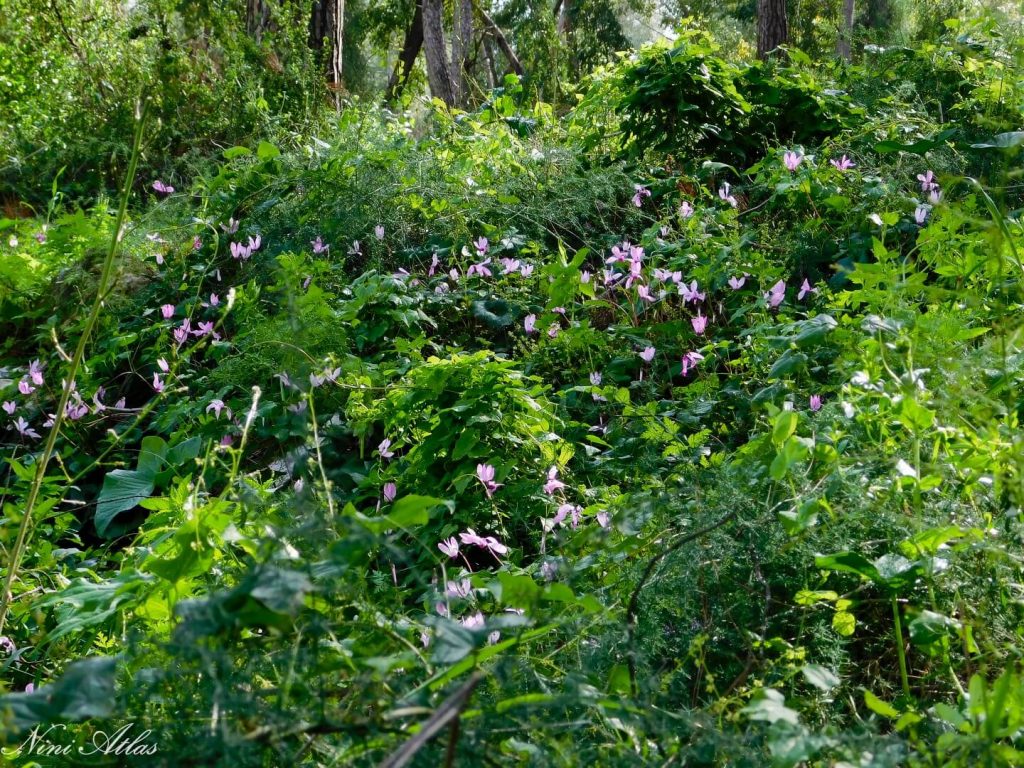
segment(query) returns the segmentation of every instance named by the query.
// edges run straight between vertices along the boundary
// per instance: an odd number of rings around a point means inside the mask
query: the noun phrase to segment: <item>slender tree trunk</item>
[[[851,43],[854,29],[855,0],[843,0],[842,18],[840,32],[837,42],[837,55],[848,62],[851,61],[852,55]]]
[[[269,0],[246,0],[246,31],[257,43],[261,40],[263,33],[267,30],[270,19],[270,5]]]
[[[473,21],[471,0],[459,0],[455,9],[449,68],[450,78],[455,104],[460,105],[464,104],[466,93],[466,75],[465,71],[473,34]]]
[[[428,79],[432,95],[440,99],[448,106],[455,106],[455,95],[450,75],[447,47],[445,43],[443,24],[443,0],[423,0],[423,43]]]
[[[492,46],[490,33],[486,33],[483,40],[483,48],[485,59],[487,66],[487,71],[489,86],[492,89],[496,88],[498,83],[498,78],[495,63],[495,58]]]
[[[309,45],[315,50],[327,50],[326,69],[326,77],[335,92],[336,108],[339,104],[337,94],[343,84],[343,45],[345,14],[345,0],[314,0],[310,17],[310,30]]]
[[[759,58],[763,59],[774,50],[788,41],[788,19],[786,13],[786,0],[758,0],[757,11],[758,18],[757,27],[757,54]]]
[[[422,0],[417,0],[414,16],[406,32],[402,49],[387,88],[387,98],[390,101],[395,99],[400,95],[406,84],[424,42],[423,29],[423,9]]]
[[[507,59],[510,66],[515,73],[521,77],[525,75],[525,70],[504,34],[494,21],[479,4],[477,9],[486,27],[489,31]]]

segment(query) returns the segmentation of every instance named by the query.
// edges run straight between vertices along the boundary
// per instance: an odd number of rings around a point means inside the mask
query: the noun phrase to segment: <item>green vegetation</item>
[[[416,58],[402,89],[386,86],[416,3],[349,4],[341,84],[310,40],[298,3],[278,2],[254,29],[242,2],[16,3],[25,22],[0,20],[0,202],[0,579],[0,735],[12,765],[321,766],[358,765],[1015,766],[1024,763],[1024,562],[1024,223],[1024,47],[1019,14],[959,5],[871,3],[858,11],[853,61],[833,57],[836,30],[791,12],[793,48],[753,62],[753,3],[670,4],[654,15],[644,3],[474,4],[471,31],[482,36],[457,105],[426,96],[427,74]],[[672,36],[619,55],[641,20],[660,26],[663,12],[681,22]],[[504,30],[511,53],[502,53],[488,22]]]

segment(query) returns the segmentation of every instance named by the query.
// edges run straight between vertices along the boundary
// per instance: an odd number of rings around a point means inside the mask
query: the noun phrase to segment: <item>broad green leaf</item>
[[[154,478],[135,471],[117,469],[106,474],[98,500],[94,522],[98,535],[105,536],[115,518],[120,514],[137,506],[143,499],[147,498],[154,492]]]
[[[900,717],[900,712],[891,705],[874,695],[871,691],[865,690],[864,695],[865,705],[873,712],[887,718],[894,719]]]

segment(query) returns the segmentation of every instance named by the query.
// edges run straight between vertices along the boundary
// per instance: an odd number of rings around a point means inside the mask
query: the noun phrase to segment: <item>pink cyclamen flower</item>
[[[9,415],[13,415],[17,409],[17,405],[15,401],[4,401],[2,405],[3,410]]]
[[[491,258],[488,258],[479,263],[471,265],[467,271],[467,278],[477,274],[483,277],[492,277],[492,272],[488,266],[491,262]]]
[[[218,306],[220,302],[219,296],[215,293],[211,293],[209,300],[209,305],[213,307]]]
[[[393,481],[385,484],[383,491],[383,497],[386,503],[390,503],[395,500],[397,493],[397,486]]]
[[[330,245],[324,243],[321,236],[318,235],[314,241],[310,241],[314,255],[319,255],[323,253],[329,252]]]
[[[798,295],[798,300],[803,300],[805,296],[811,293],[816,293],[818,289],[814,287],[812,287],[808,280],[805,278],[802,283],[799,290]]]
[[[34,683],[28,683],[25,688],[24,691],[26,693],[32,693],[36,690],[35,689]]]
[[[29,375],[33,383],[38,386],[43,385],[44,381],[42,373],[43,368],[41,362],[37,359],[30,362],[28,370]]]
[[[929,192],[928,198],[928,202],[933,206],[937,205],[941,202],[942,196],[942,190],[935,189]]]
[[[695,302],[702,301],[706,298],[706,294],[699,291],[699,287],[697,281],[693,280],[688,287],[684,282],[680,282],[678,290],[680,295],[683,296],[684,302]]]
[[[194,251],[197,251],[201,249],[203,244],[200,236],[196,235],[193,239],[192,246]]]
[[[19,381],[18,388],[19,392],[23,395],[28,395],[35,391],[35,387],[34,387],[29,383],[28,379],[23,379]]]
[[[530,277],[534,270],[534,264],[523,264],[521,267],[520,272],[523,277]]]
[[[609,527],[610,520],[610,516],[607,511],[602,510],[596,514],[596,519],[601,528],[606,529]]]
[[[731,193],[731,186],[727,181],[718,189],[718,196],[724,201],[728,202],[733,208],[737,207],[738,203],[735,197]]]
[[[547,334],[552,339],[556,338],[559,334],[561,329],[557,322],[551,324],[548,329]]]
[[[555,491],[566,487],[564,483],[557,479],[558,471],[556,465],[549,468],[547,475],[547,481],[543,487],[544,490],[547,495],[553,495]]]
[[[591,372],[589,375],[589,379],[592,386],[600,386],[602,382],[603,378],[601,372]]]
[[[833,159],[829,161],[835,168],[841,172],[844,172],[855,167],[855,164],[844,154],[839,160]]]
[[[764,295],[769,307],[774,308],[778,307],[783,301],[785,297],[786,286],[785,281],[780,279],[777,283],[773,285],[771,289],[767,292]]]
[[[524,329],[527,334],[532,334],[536,332],[535,324],[537,319],[535,314],[528,314],[524,319]]]
[[[44,225],[43,230],[34,234],[35,238],[40,245],[45,244],[47,240],[47,236]]]
[[[154,390],[159,393],[164,391],[165,385],[164,381],[162,381],[158,373],[154,372],[152,385]]]
[[[251,255],[251,249],[242,243],[234,242],[230,242],[230,251],[233,258],[237,260],[247,260]]]
[[[453,537],[449,537],[449,538],[438,543],[438,548],[446,555],[451,558],[456,558],[459,553],[459,542]]]
[[[505,257],[500,260],[503,266],[501,274],[506,275],[518,271],[520,267],[520,264],[519,260]]]
[[[361,255],[361,245],[359,241],[355,239],[347,252],[351,255]]]
[[[926,193],[938,188],[938,184],[935,180],[935,176],[932,170],[928,170],[923,174],[918,174],[917,178],[921,183],[921,190]]]
[[[464,578],[459,581],[450,581],[446,582],[446,587],[445,592],[448,597],[453,598],[466,598],[471,594],[472,590],[471,582],[468,578]]]
[[[174,314],[175,310],[175,306],[172,304],[165,304],[160,307],[161,314],[164,319],[170,319]]]
[[[228,224],[221,224],[220,226],[223,232],[227,234],[235,234],[238,230],[239,222],[233,218],[229,218]]]
[[[431,263],[428,269],[428,276],[432,277],[435,273],[440,265],[440,260],[436,252],[432,254],[432,258]]]
[[[803,159],[803,155],[797,152],[791,151],[786,151],[784,154],[784,166],[791,172],[795,171],[799,166]]]
[[[0,636],[0,650],[8,654],[14,654],[16,650],[16,646],[12,640],[5,636]]]
[[[682,359],[681,375],[687,376],[690,370],[694,369],[699,362],[704,359],[703,355],[695,351],[690,351],[685,354]]]
[[[652,346],[648,346],[638,354],[644,362],[649,363],[652,361],[656,353],[656,348]]]
[[[688,201],[683,201],[679,209],[679,213],[680,217],[684,219],[688,219],[693,216],[695,209],[692,204]]]
[[[206,413],[209,413],[212,409],[215,413],[215,417],[219,419],[221,415],[222,410],[226,410],[229,418],[231,417],[231,409],[227,407],[221,399],[215,399],[210,402],[206,408]]]
[[[649,287],[643,284],[637,284],[637,295],[639,299],[649,302],[655,302],[656,298],[650,295],[650,291]]]
[[[20,417],[13,423],[18,432],[24,437],[35,439],[40,439],[41,435],[30,427],[29,423],[22,417]]]
[[[375,226],[374,232],[375,236],[378,241],[383,241],[385,234],[385,229],[383,225],[379,224]]]
[[[394,453],[390,449],[391,443],[390,439],[385,439],[379,444],[378,449],[379,455],[383,458],[389,459],[393,457]]]
[[[743,277],[729,277],[728,284],[733,291],[738,290],[742,288],[745,283],[745,276]]]
[[[495,471],[494,466],[487,464],[477,464],[476,476],[483,485],[488,498],[492,497],[493,492],[503,485],[495,482],[494,483]]]
[[[643,199],[651,197],[651,191],[646,186],[639,184],[634,185],[635,192],[632,198],[633,205],[639,208],[642,206]]]
[[[165,372],[165,373],[169,371],[169,365],[165,358],[160,358],[156,361],[161,371]]]
[[[171,194],[175,191],[174,187],[166,184],[158,179],[152,183],[152,187],[157,193],[167,195]]]
[[[815,394],[810,396],[809,401],[809,407],[812,412],[816,412],[820,410],[822,406],[822,399],[820,395]]]
[[[198,325],[197,329],[192,331],[192,334],[198,337],[202,337],[208,335],[212,335],[215,340],[220,340],[220,335],[214,329],[214,321],[201,321]]]
[[[691,318],[691,322],[694,332],[699,335],[703,335],[706,331],[708,318],[698,313],[696,317]]]
[[[924,205],[918,205],[915,210],[914,215],[915,220],[918,225],[923,225],[928,218],[929,210],[928,206]]]
[[[580,276],[580,280],[581,284],[589,284],[591,280],[591,274],[588,270],[583,270]]]
[[[489,242],[486,237],[480,236],[473,244],[476,249],[479,256],[485,255],[489,247]]]

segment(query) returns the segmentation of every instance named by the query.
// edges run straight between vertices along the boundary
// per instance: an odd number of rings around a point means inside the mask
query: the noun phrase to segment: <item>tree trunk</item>
[[[855,0],[843,0],[843,6],[840,32],[837,41],[837,55],[849,62],[852,58],[852,53],[851,44],[854,28]]]
[[[326,69],[326,77],[336,95],[336,106],[338,106],[337,93],[343,85],[343,48],[345,0],[314,0],[310,20],[310,32],[309,45],[315,50],[327,50]]]
[[[451,107],[455,105],[455,95],[451,79],[443,26],[443,0],[423,0],[423,43],[428,79],[432,95]]]
[[[510,66],[516,74],[522,77],[525,73],[524,68],[504,34],[494,21],[479,4],[477,8],[485,25],[502,51],[508,61]]]
[[[780,46],[786,44],[788,37],[788,21],[786,13],[786,0],[758,0],[757,11],[758,16],[757,27],[757,57],[763,59]]]
[[[466,93],[466,83],[465,70],[470,48],[472,42],[473,24],[471,0],[459,0],[456,6],[453,22],[453,29],[449,70],[454,100],[455,104],[460,105],[464,104]]]
[[[270,5],[269,0],[246,0],[246,31],[256,42],[260,41],[263,33],[268,29],[270,18]]]
[[[406,84],[416,60],[423,45],[423,9],[422,0],[417,0],[414,16],[406,32],[402,49],[387,88],[387,100],[394,100],[400,95]]]

